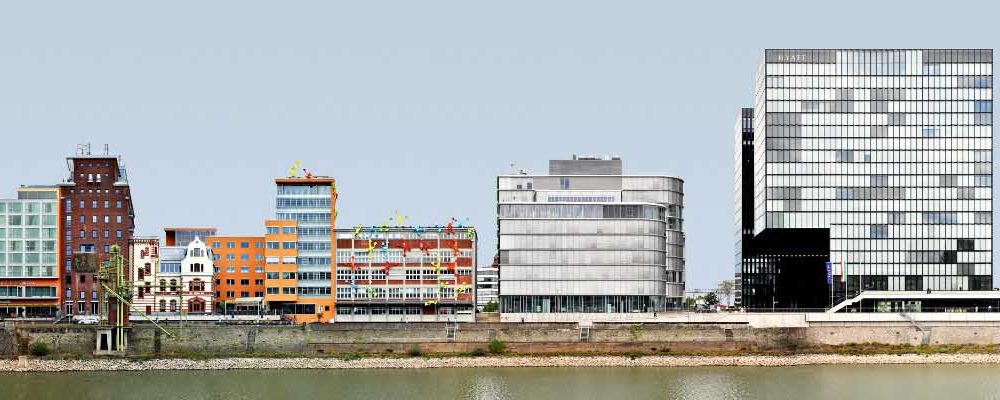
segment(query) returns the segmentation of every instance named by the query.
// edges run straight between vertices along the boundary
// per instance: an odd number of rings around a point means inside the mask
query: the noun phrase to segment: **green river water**
[[[200,371],[30,373],[0,373],[0,400],[41,399],[75,400],[158,399],[186,400],[205,399],[554,399],[562,400],[579,399],[830,399],[843,400],[866,399],[1000,399],[1000,365],[834,365],[828,366],[776,367],[620,368],[490,368],[391,370],[256,370]]]

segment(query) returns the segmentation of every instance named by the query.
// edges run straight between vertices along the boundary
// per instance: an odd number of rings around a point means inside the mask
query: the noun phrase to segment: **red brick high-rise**
[[[98,268],[108,261],[110,247],[117,244],[127,261],[128,243],[134,232],[134,211],[125,167],[119,156],[109,155],[106,147],[104,155],[92,155],[88,145],[79,149],[76,155],[66,158],[70,176],[59,185],[61,193],[64,248],[61,264],[66,292],[70,297],[63,299],[64,311],[68,314],[97,314],[100,292],[96,278]]]

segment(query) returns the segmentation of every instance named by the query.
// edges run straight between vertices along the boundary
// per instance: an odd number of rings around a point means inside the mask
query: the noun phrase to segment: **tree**
[[[483,306],[483,312],[497,312],[498,308],[498,304],[494,301],[490,301],[490,302]]]
[[[725,301],[725,305],[730,305],[735,291],[735,280],[723,280],[718,284],[717,288],[717,292],[722,295],[722,296]]]
[[[719,304],[719,299],[717,295],[713,292],[708,292],[710,293],[705,294],[702,298],[706,305],[711,306],[715,306],[715,305]]]

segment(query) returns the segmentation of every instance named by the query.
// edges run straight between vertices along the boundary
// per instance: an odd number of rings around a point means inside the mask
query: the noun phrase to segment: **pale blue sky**
[[[127,161],[140,234],[161,234],[162,226],[213,226],[230,235],[261,234],[263,219],[273,215],[273,181],[296,159],[317,173],[335,176],[340,187],[340,226],[376,223],[399,208],[418,224],[444,223],[449,216],[468,217],[481,232],[480,263],[489,262],[495,251],[495,175],[507,171],[510,162],[534,172],[545,172],[547,160],[577,153],[620,154],[629,172],[676,175],[685,178],[688,289],[710,287],[733,272],[733,130],[739,108],[750,103],[755,70],[765,47],[997,47],[996,7],[986,2],[951,1],[922,5],[918,2],[840,1],[834,3],[743,1],[738,2],[602,1],[445,1],[267,2],[249,1],[89,2],[8,2],[0,6],[0,131],[4,143],[0,191],[11,197],[17,184],[52,183],[66,175],[64,159],[79,142],[110,143]]]

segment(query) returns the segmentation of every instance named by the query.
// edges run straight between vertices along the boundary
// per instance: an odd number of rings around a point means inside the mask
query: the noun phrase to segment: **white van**
[[[98,315],[80,315],[73,317],[75,323],[85,325],[96,325],[99,321]]]

